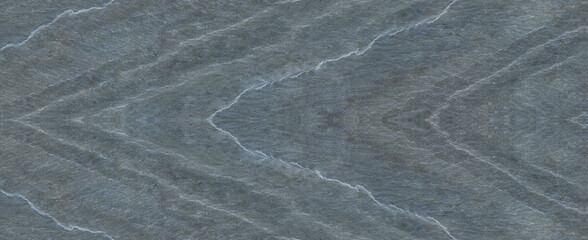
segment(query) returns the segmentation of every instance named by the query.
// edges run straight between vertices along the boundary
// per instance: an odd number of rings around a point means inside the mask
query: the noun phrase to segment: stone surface
[[[153,0],[137,1],[26,0],[0,2],[0,239],[493,239],[588,239],[588,2],[581,0],[560,1],[406,0],[245,0],[241,1]]]

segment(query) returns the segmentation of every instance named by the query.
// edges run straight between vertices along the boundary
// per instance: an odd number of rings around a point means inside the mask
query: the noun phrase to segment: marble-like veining
[[[350,0],[140,1],[25,0],[0,2],[0,222],[0,239],[588,239],[588,137],[587,130],[588,79],[588,3],[581,1]]]

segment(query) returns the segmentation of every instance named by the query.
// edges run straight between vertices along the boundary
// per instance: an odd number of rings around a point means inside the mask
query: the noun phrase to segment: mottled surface
[[[245,0],[223,1],[176,0],[52,0],[0,1],[0,239],[402,239],[588,239],[588,2],[581,0],[558,1],[504,0]]]

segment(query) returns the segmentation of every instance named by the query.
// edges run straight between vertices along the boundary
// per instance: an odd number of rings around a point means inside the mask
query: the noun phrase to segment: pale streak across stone
[[[573,123],[577,124],[583,128],[584,129],[588,128],[588,121],[587,123],[588,117],[588,112],[582,112],[581,114],[572,118],[571,118],[567,120]]]
[[[512,43],[515,43],[522,40],[526,38],[530,35],[534,33],[539,31],[540,30],[545,28],[547,26],[542,26],[533,29],[522,36],[515,39]],[[503,48],[500,49],[495,52],[497,53],[507,50],[512,44],[509,44],[507,47]]]
[[[251,184],[241,179],[240,179],[224,175],[221,175],[217,169],[208,165],[199,163],[196,161],[191,161],[185,156],[181,154],[162,148],[155,144],[146,140],[138,138],[132,138],[128,136],[122,136],[126,141],[139,147],[144,151],[151,153],[166,155],[166,156],[179,158],[185,161],[190,161],[190,164],[197,166],[201,170],[205,171],[207,175],[219,178],[227,179],[232,181],[239,182],[245,184]]]
[[[390,36],[395,35],[401,32],[406,31],[419,26],[423,24],[429,24],[433,23],[438,20],[442,16],[447,13],[449,9],[458,0],[453,0],[440,14],[430,17],[411,26],[402,28],[399,30],[393,32],[393,29],[388,30],[383,33],[379,35],[374,39],[365,47],[361,49],[357,49],[351,52],[342,55],[338,57],[321,61],[316,66],[309,70],[303,71],[300,72],[291,76],[287,76],[283,77],[272,83],[278,82],[287,79],[296,78],[302,74],[307,73],[313,71],[317,71],[325,64],[331,62],[335,62],[353,55],[359,56],[364,54],[367,50],[371,49],[374,43],[381,38],[385,36]],[[212,120],[218,113],[228,109],[238,102],[242,95],[252,90],[260,90],[267,86],[269,82],[265,81],[262,85],[255,85],[246,89],[239,94],[232,102],[226,105],[213,113],[208,119],[209,123],[218,130],[223,132],[228,133],[228,132],[217,127]],[[231,136],[233,135],[229,133]]]
[[[428,24],[434,23],[435,22],[440,19],[443,15],[445,15],[448,11],[458,0],[453,0],[449,5],[444,8],[444,10],[433,19],[426,22]],[[416,25],[417,26],[424,23],[422,22]]]
[[[588,211],[584,211],[577,208],[571,206],[558,200],[544,194],[533,188],[526,185],[520,180],[512,174],[507,170],[500,167],[494,163],[485,159],[483,156],[474,150],[467,147],[467,146],[448,140],[447,142],[456,149],[465,153],[473,157],[473,158],[489,165],[510,177],[512,179],[520,185],[528,190],[532,193],[542,197],[546,199],[551,202],[555,203],[566,209],[571,210],[582,215],[587,215]]]
[[[179,44],[177,48],[189,42],[192,42],[196,40],[201,40],[244,24],[256,16],[251,16],[240,21],[225,28],[205,33],[197,38],[185,40]],[[16,119],[21,119],[34,113],[35,111],[37,114],[56,102],[61,102],[65,100],[93,90],[105,84],[107,82],[102,82],[95,86],[88,89],[83,89],[73,94],[66,95],[43,106],[28,114]],[[72,10],[68,10],[61,14],[50,23],[42,26],[30,35],[29,38],[36,34],[36,32],[45,28],[59,19],[63,15],[68,13],[73,14],[77,14],[94,10],[103,9],[115,1],[112,0],[101,7],[94,7],[73,12]],[[158,58],[153,62],[141,65],[133,69],[124,72],[134,72],[148,67],[152,67],[162,61],[169,59],[180,51],[173,51],[175,52],[168,53]],[[24,45],[29,39],[28,39],[18,44],[9,44],[1,49],[0,51],[7,47]],[[158,90],[171,88],[167,86],[157,88],[147,89],[142,95],[153,90]],[[171,86],[172,89],[183,85],[188,82],[186,81]],[[90,71],[98,69],[99,68],[91,68],[75,77],[78,77]],[[215,65],[221,65],[233,63],[236,60],[233,60],[228,62],[219,64],[212,64]],[[64,82],[59,82],[47,87],[53,87]],[[22,98],[30,97],[38,93],[32,93]],[[139,96],[135,96],[130,99],[134,99]],[[265,9],[266,12],[269,9]],[[107,62],[114,61],[112,60]]]
[[[21,121],[26,118],[40,113],[49,107],[50,107],[56,104],[63,102],[67,100],[89,92],[101,87],[108,82],[104,81],[97,85],[88,89],[83,89],[73,94],[67,95],[64,96],[56,100],[55,100],[48,104],[22,116],[14,119],[15,120]]]
[[[55,139],[60,142],[67,145],[74,146],[85,151],[88,150],[85,148],[66,141],[65,139],[61,138],[60,138],[49,133],[42,129],[41,127],[33,125],[29,123],[21,121],[21,119],[11,119],[10,121],[25,125],[25,126],[35,130],[40,133],[44,134],[50,137]]]
[[[214,128],[219,131],[228,136],[240,147],[248,153],[252,154],[253,155],[261,155],[265,157],[267,157],[267,155],[260,151],[253,151],[243,146],[237,137],[236,137],[231,133],[221,128],[220,128],[214,123],[213,118],[219,113],[225,110],[230,108],[236,103],[240,100],[241,96],[248,92],[252,90],[259,90],[266,86],[269,83],[264,81],[263,83],[259,85],[255,85],[246,89],[243,91],[233,99],[233,101],[219,109],[212,114],[207,118],[208,123]]]
[[[531,166],[542,171],[547,173],[558,178],[559,178],[572,185],[583,189],[586,189],[586,187],[570,179],[552,171],[544,167],[539,166],[534,164],[531,165]]]
[[[183,41],[178,44],[178,47],[181,47],[187,44],[189,44],[193,42],[199,42],[203,40],[207,40],[211,37],[215,36],[226,31],[230,30],[243,25],[251,20],[256,18],[260,15],[268,12],[272,8],[266,8],[258,13],[258,14],[248,17],[238,22],[227,27],[210,32],[196,38]]]
[[[441,107],[435,110],[426,120],[435,130],[445,137],[449,137],[449,133],[445,131],[439,126],[439,122],[440,120],[439,115],[441,111],[447,109],[449,106],[450,105],[446,103]]]
[[[452,100],[459,97],[462,97],[478,89],[486,83],[486,81],[492,78],[514,66],[522,57],[530,53],[532,53],[545,46],[561,39],[567,37],[571,34],[584,30],[588,29],[588,26],[582,26],[570,31],[567,31],[558,36],[538,45],[533,47],[527,51],[520,55],[506,66],[498,70],[492,74],[488,76],[478,80],[473,83],[462,89],[458,90],[447,98],[447,101]]]
[[[144,172],[138,169],[123,167],[120,168],[123,169],[134,172],[140,175],[148,177],[153,179],[159,184],[166,187],[170,188],[177,194],[179,198],[189,202],[193,202],[204,207],[211,209],[218,212],[222,212],[227,214],[251,225],[262,230],[267,233],[271,234],[273,232],[265,226],[261,226],[257,223],[255,223],[245,217],[241,215],[222,208],[206,201],[207,200],[196,199],[192,197],[183,195],[180,193],[181,191],[178,187],[166,182],[157,176],[150,173]]]
[[[339,179],[328,178],[324,176],[318,171],[303,167],[299,164],[294,162],[287,162],[277,158],[274,159],[280,162],[287,165],[293,166],[301,170],[314,173],[318,177],[324,181],[337,183],[337,184],[360,192],[364,192],[368,197],[378,205],[388,210],[397,211],[414,216],[424,221],[434,225],[438,225],[445,233],[453,239],[457,239],[449,232],[447,228],[434,218],[430,217],[424,217],[393,205],[387,205],[383,204],[375,198],[371,192],[364,187],[360,185],[353,186],[348,183],[338,180]],[[263,84],[253,86],[246,89],[237,96],[232,102],[216,111],[207,119],[211,126],[217,130],[228,136],[243,150],[248,153],[262,157],[264,159],[269,159],[268,155],[259,150],[252,150],[242,145],[239,139],[230,132],[218,127],[214,122],[213,119],[217,114],[231,107],[240,100],[241,96],[250,91],[255,90],[259,90],[268,85],[265,81]],[[299,73],[289,77],[280,78],[279,81],[292,77],[301,75],[303,73]]]
[[[77,162],[73,161],[70,160],[72,159],[67,159],[52,153],[46,151],[42,148],[26,142],[20,142],[32,148],[42,151],[51,156],[64,161],[69,161],[73,163],[73,164],[90,172],[95,174],[105,176],[102,173],[95,170],[82,165]],[[75,147],[85,151],[87,151],[87,149],[83,149],[76,145],[72,145],[64,141],[63,139],[54,137],[45,131],[38,127],[29,124],[24,122],[22,122],[15,120],[9,120],[11,121],[19,123],[24,125],[30,128],[32,128],[43,134],[47,135],[47,136],[55,139],[61,143]],[[115,180],[110,178],[106,177],[109,181],[116,182]]]
[[[448,10],[456,1],[453,1],[444,9],[442,13],[434,17],[427,18],[427,19],[411,26],[400,29],[390,34],[392,30],[390,30],[378,36],[368,44],[365,48],[356,50],[336,58],[326,60],[322,61],[309,71],[303,71],[291,76],[280,78],[278,81],[290,78],[294,78],[304,73],[319,70],[325,63],[338,61],[353,55],[361,55],[371,48],[376,41],[381,38],[388,35],[394,35],[403,31],[405,31],[426,23],[432,23],[438,20],[441,16],[445,14]],[[258,150],[253,151],[243,146],[238,139],[229,132],[216,126],[213,119],[218,113],[230,108],[237,102],[243,94],[252,90],[260,90],[269,84],[266,82],[260,85],[256,85],[246,89],[242,92],[229,104],[221,108],[212,114],[207,120],[213,127],[228,136],[243,149],[247,152],[255,155],[259,155],[267,158],[266,154]],[[193,40],[201,40],[217,33],[222,32],[240,25],[249,21],[252,18],[250,17],[226,28],[211,32]],[[362,186],[353,187],[346,183],[337,180],[329,179],[330,181],[334,181],[357,190],[363,190],[373,200],[382,206],[387,207],[374,198],[370,192]],[[95,7],[75,12],[67,11],[64,13],[75,14],[103,8],[112,3],[112,1],[100,8]],[[442,226],[436,219],[434,222],[443,228],[445,232],[453,238],[448,232],[446,227]],[[289,163],[297,167],[301,168],[303,167],[298,164]],[[415,214],[412,214],[424,220],[428,219]],[[89,91],[88,90],[72,95],[75,96]],[[322,180],[328,179],[319,174]],[[46,106],[34,112],[42,111]],[[83,150],[87,150],[80,146],[75,146]],[[101,83],[95,87],[99,87],[105,83]],[[37,130],[49,135],[49,134],[39,129]],[[407,212],[397,207],[396,207],[400,211]],[[58,102],[63,101],[63,98],[56,101]],[[184,42],[179,45],[186,44]],[[56,21],[59,17],[53,21]],[[61,141],[63,139],[57,139]]]
[[[0,189],[0,192],[5,195],[10,197],[17,198],[24,200],[29,206],[32,209],[41,215],[49,218],[57,225],[62,228],[68,231],[72,231],[77,230],[94,234],[99,234],[111,240],[113,240],[113,238],[106,233],[102,231],[93,230],[75,225],[65,224],[61,222],[54,217],[49,214],[50,213],[45,212],[40,209],[34,204],[32,202],[22,195],[14,193],[10,193],[3,191],[5,190]]]
[[[456,238],[449,232],[448,228],[443,225],[436,219],[432,217],[423,217],[415,213],[415,215],[421,218],[425,218],[430,220],[436,223],[436,225],[439,225],[446,234],[450,236],[453,240],[457,240],[457,238]]]
[[[175,50],[162,56],[158,58],[154,62],[143,64],[131,70],[126,72],[132,72],[146,68],[152,67],[163,61],[170,59],[177,54],[180,53],[179,49],[194,43],[194,42],[198,42],[209,39],[212,37],[216,36],[221,33],[234,29],[243,25],[253,19],[258,18],[262,14],[269,12],[273,8],[269,7],[260,11],[256,14],[249,17],[243,19],[224,28],[215,30],[213,31],[207,32],[195,38],[189,39],[182,41],[176,46]]]
[[[416,24],[396,30],[395,28],[387,30],[379,35],[370,42],[366,47],[352,51],[335,58],[324,60],[315,66],[314,71],[318,70],[325,64],[331,62],[335,62],[344,59],[353,55],[359,56],[364,54],[365,52],[373,47],[373,44],[381,38],[387,36],[392,36],[402,32],[410,30],[423,24],[430,24],[435,22],[439,19],[445,14],[446,14],[451,6],[457,2],[457,0],[453,0],[440,14],[426,18],[425,20],[416,23]]]
[[[293,3],[298,2],[301,0],[282,0],[275,3],[276,4],[282,4]]]
[[[508,192],[501,189],[495,186],[491,186],[498,191],[503,193],[509,196],[515,201],[521,204],[535,212],[542,215],[547,215],[546,213],[539,210],[531,206],[530,206],[526,203],[522,202],[522,201],[515,198],[509,193]]]
[[[268,233],[271,233],[271,231],[265,227],[259,226],[243,216],[236,214],[224,209],[217,207],[210,203],[207,203],[201,200],[198,200],[184,196],[179,193],[179,189],[175,186],[168,184],[164,183],[160,178],[152,174],[146,173],[140,170],[131,168],[121,167],[122,169],[137,173],[137,174],[153,178],[159,183],[164,186],[172,188],[178,195],[182,199],[192,202],[198,203],[198,204],[208,208],[226,213],[263,230]],[[48,215],[42,214],[44,213],[34,206],[30,201],[26,200],[23,196],[15,194],[11,195],[1,190],[4,193],[9,196],[16,196],[20,197],[24,199],[28,202],[31,207],[41,214],[47,216],[51,218],[60,226],[67,230],[71,231],[74,229],[76,229],[93,233],[98,233],[103,234],[111,239],[113,239],[103,232],[99,231],[92,231],[88,229],[75,226],[64,225],[52,217]],[[107,157],[99,153],[90,150],[82,146],[65,142],[63,139],[55,138],[59,141],[63,143],[77,148],[84,151],[89,151],[94,154],[98,155],[99,157],[104,159],[108,159]],[[51,137],[53,136],[41,129],[26,123],[17,121],[18,122],[32,128],[34,128],[38,131]],[[151,151],[140,144],[136,143],[138,146],[143,147],[148,151]],[[186,159],[183,155],[175,154],[185,159]],[[226,177],[223,176],[211,174],[211,175],[215,176]],[[164,154],[167,153],[157,151]]]
[[[161,185],[167,187],[172,188],[175,193],[182,199],[187,201],[196,203],[210,209],[225,213],[264,231],[269,234],[273,234],[273,231],[266,227],[260,225],[237,213],[232,212],[207,201],[200,199],[196,199],[192,197],[180,194],[181,191],[178,187],[166,182],[157,176],[150,173],[147,173],[138,169],[126,167],[122,166],[121,169],[136,173],[136,174],[152,178]],[[162,150],[153,150],[148,148],[142,144],[130,140],[130,142],[140,147],[149,152],[155,152],[168,155],[173,155],[181,158],[187,161],[187,158],[180,154],[166,152]],[[57,140],[65,144],[68,144],[84,151],[88,151],[99,156],[101,159],[108,159],[108,157],[79,145],[67,143],[58,138]],[[208,174],[215,177],[228,179],[246,184],[249,184],[242,180],[209,172]],[[210,166],[204,166],[200,165],[198,166],[206,168],[210,171],[215,170],[210,168]],[[261,154],[266,157],[268,156],[260,151],[253,151],[256,153]],[[33,128],[34,126],[25,123],[21,123]],[[45,134],[50,135],[41,129],[39,131]],[[314,222],[326,226],[328,225],[318,222]],[[88,169],[93,172],[95,170]],[[332,234],[336,236],[333,232]]]
[[[113,133],[121,137],[125,138],[128,142],[133,144],[143,149],[144,151],[178,157],[184,160],[188,160],[186,157],[180,154],[160,149],[157,150],[151,149],[144,144],[154,144],[143,139],[131,138],[125,133],[106,130],[101,128],[94,124],[83,122],[81,118],[72,119],[72,121],[82,124],[87,124],[98,127],[103,131],[110,133]],[[21,121],[17,119],[13,119],[9,120],[24,125],[60,142],[61,143],[67,145],[72,146],[82,151],[87,151],[93,154],[95,154],[104,159],[108,159],[101,154],[91,150],[83,146],[68,142],[65,139],[57,137],[47,132],[41,128],[37,126]],[[211,175],[217,177],[224,178],[245,183],[244,181],[227,176],[209,173]],[[198,164],[198,166],[202,168],[207,169],[207,171],[214,171],[218,170],[207,165]],[[75,164],[80,166],[91,172],[101,174],[92,169],[86,167],[74,162]],[[126,107],[126,103],[124,105],[112,107],[107,109],[109,110]],[[47,152],[47,154],[51,155],[60,159],[67,160],[59,156]],[[35,148],[37,147],[30,144],[24,143],[31,147]]]
[[[81,77],[90,72],[98,70],[101,67],[109,63],[111,63],[115,61],[115,59],[112,59],[98,66],[90,68],[79,74],[74,77],[64,81],[60,81],[56,83],[46,86],[45,89],[54,88],[65,82],[72,80],[76,80],[77,78]],[[6,104],[14,104],[18,100],[34,97],[39,97],[39,96],[42,92],[43,91],[39,92],[34,92],[16,99],[9,102]],[[39,112],[46,108],[46,107],[54,102],[58,101],[62,98],[64,98],[69,95],[67,95],[62,97],[60,99],[54,100],[50,101],[43,106],[38,108],[36,110],[32,110]],[[84,91],[83,89],[79,91]],[[93,88],[95,87],[90,87]]]
[[[93,154],[95,154],[104,159],[108,159],[107,157],[97,152],[91,150],[83,146],[68,142],[61,138],[52,135],[41,128],[37,126],[32,125],[28,123],[13,119],[9,121],[11,121],[19,123],[24,125],[60,142],[60,143],[74,147],[82,151],[87,151]],[[123,133],[115,132],[120,136],[127,138],[130,143],[134,144],[139,147],[148,152],[154,153],[158,153],[170,156],[175,156],[180,158],[184,160],[188,160],[186,157],[180,154],[171,152],[171,153],[164,150],[156,150],[150,149],[146,146],[136,141],[146,142],[145,140],[139,139],[133,139],[137,141],[130,140],[126,134],[127,133]],[[210,173],[208,174],[217,177],[226,178],[235,181],[244,182],[241,180],[226,176]],[[207,171],[217,170],[207,165],[197,164],[202,168],[207,169]],[[103,175],[95,170],[91,169],[74,162],[77,165],[84,168],[89,171],[95,173]],[[59,156],[55,155],[51,153],[46,153],[61,159],[66,160]],[[79,120],[75,121],[84,124],[89,124]],[[101,128],[102,131],[113,133],[112,131],[108,131]],[[24,143],[31,147],[36,147],[30,144]],[[114,180],[109,178],[107,179]]]
[[[206,207],[212,209],[216,211],[225,213],[233,217],[237,218],[241,221],[245,222],[255,227],[260,229],[269,234],[270,234],[274,233],[269,229],[267,227],[259,226],[259,224],[253,222],[247,218],[236,213],[234,213],[228,210],[215,206],[209,203],[207,203],[201,200],[191,198],[187,196],[181,195],[179,195],[179,198],[189,202],[193,202]]]
[[[144,91],[134,96],[131,96],[124,99],[126,102],[118,105],[112,106],[106,108],[101,110],[102,111],[110,109],[121,108],[126,106],[131,103],[136,102],[140,102],[144,100],[148,99],[160,93],[171,90],[175,89],[189,83],[188,79],[176,84],[171,84],[159,87],[153,87],[145,89]],[[92,94],[93,91],[99,89],[106,84],[112,83],[105,81],[87,89],[82,89],[75,93],[63,96],[58,99],[52,101],[44,106],[41,107],[22,116],[14,119],[19,120],[19,121],[35,114],[39,114],[46,109],[55,105],[59,103],[65,102],[84,94]],[[237,61],[241,61],[243,59],[238,59],[216,64],[213,64],[213,66],[222,66],[231,64]],[[83,117],[78,117],[71,120],[81,123]],[[213,70],[202,73],[202,75],[213,73],[217,70]],[[140,68],[145,65],[142,65],[130,71],[134,71]],[[28,96],[32,96],[32,94]]]
[[[307,71],[302,71],[294,75],[281,78],[276,81],[280,81],[285,79],[298,77],[300,75],[307,72],[319,70],[323,65],[329,62],[335,62],[353,55],[361,55],[371,48],[376,41],[381,38],[388,35],[393,35],[413,28],[425,23],[431,23],[438,20],[442,15],[446,13],[449,7],[457,1],[453,1],[450,5],[446,7],[442,13],[434,17],[427,18],[427,19],[411,26],[403,28],[394,32],[391,34],[392,29],[379,35],[373,40],[363,49],[359,49],[335,58],[322,61],[313,68]],[[216,129],[231,137],[239,146],[247,152],[267,158],[268,156],[264,153],[257,150],[253,151],[246,148],[242,145],[238,139],[229,132],[223,129],[217,127],[213,120],[215,115],[229,108],[234,104],[239,101],[240,97],[247,92],[253,90],[259,90],[268,85],[268,82],[264,82],[263,84],[254,86],[246,89],[240,94],[229,104],[215,112],[206,120]],[[369,197],[383,207],[387,207],[375,199],[369,191],[362,186],[353,187],[346,183],[334,179],[326,178],[319,173],[318,176],[324,180],[333,181],[356,190],[365,192]],[[243,20],[238,23],[223,29],[212,32],[193,40],[202,40],[209,36],[211,36],[243,24],[249,21],[252,17]],[[55,19],[52,23],[56,21],[64,15],[81,13],[103,8],[112,3],[112,1],[102,7],[95,7],[74,12],[72,11],[66,11]],[[72,95],[69,95],[68,98],[91,91],[93,88],[88,90],[84,90]],[[302,169],[303,167],[295,163],[287,163],[281,160],[280,162],[292,165]],[[51,136],[50,134],[45,132],[41,129],[34,127],[38,131]],[[449,234],[444,226],[440,225],[439,221],[434,221],[439,225]],[[39,112],[45,109],[47,106],[38,109],[34,112]],[[88,150],[84,147],[75,145],[82,150]],[[424,220],[426,219],[416,214],[412,214]],[[64,100],[62,97],[55,102],[60,102]],[[98,88],[104,84],[103,82],[94,88]],[[41,30],[49,25],[38,28],[38,30]],[[67,144],[63,139],[56,139]],[[33,32],[30,37],[34,36],[37,32]],[[399,208],[396,209],[400,211],[407,212]],[[17,121],[21,123],[20,120],[23,118],[18,118]],[[25,41],[19,45],[25,44]],[[307,169],[305,169],[311,171],[313,170]]]
[[[371,192],[361,185],[357,185],[353,186],[348,183],[340,181],[341,180],[326,177],[321,174],[319,170],[314,170],[315,174],[321,179],[330,182],[334,182],[338,184],[352,189],[359,192],[364,192],[371,200],[375,202],[380,206],[386,209],[392,210],[399,211],[405,214],[411,215],[416,217],[419,219],[434,225],[438,225],[446,234],[454,240],[456,239],[448,230],[445,226],[440,223],[437,219],[428,216],[424,217],[416,213],[403,209],[391,204],[386,205],[382,203],[375,198]]]
[[[520,55],[506,66],[500,69],[488,76],[476,81],[468,86],[453,93],[453,94],[446,98],[446,103],[434,111],[432,115],[427,120],[433,127],[435,129],[447,138],[449,137],[448,133],[442,130],[439,125],[439,118],[438,116],[442,110],[447,109],[449,106],[448,102],[453,99],[464,96],[475,90],[480,88],[488,80],[515,65],[523,56],[536,51],[542,47],[566,37],[576,32],[585,31],[588,27],[586,26],[582,26],[573,30],[565,32],[545,42],[533,47]],[[549,201],[554,202],[566,209],[568,209],[584,215],[588,214],[588,212],[579,209],[568,205],[550,197],[540,193],[536,190],[525,185],[515,176],[506,170],[489,161],[485,160],[484,157],[472,150],[448,139],[447,142],[456,149],[464,152],[478,160],[488,164],[507,175],[529,191],[545,198]],[[549,69],[560,65],[563,63],[561,62],[547,68]],[[568,56],[563,62],[569,60]],[[533,32],[537,31],[537,29],[532,31]]]
[[[531,76],[534,76],[550,72],[555,69],[560,67],[567,63],[569,63],[571,59],[573,59],[577,57],[576,55],[572,55],[574,56],[570,56],[563,60],[548,67],[542,70],[535,73],[531,74]]]
[[[114,2],[114,0],[112,0],[107,3],[99,7],[92,7],[75,11],[69,9],[58,15],[50,22],[46,24],[42,25],[29,34],[29,36],[24,40],[18,43],[10,44],[8,44],[0,49],[0,52],[7,48],[12,47],[18,47],[23,45],[26,43],[44,29],[48,27],[63,17],[73,15],[75,15],[92,11],[96,10],[100,10],[106,8],[106,7]]]
[[[364,54],[367,50],[371,49],[374,43],[382,37],[392,35],[392,36],[404,31],[410,30],[423,24],[430,24],[440,19],[443,15],[447,13],[450,7],[457,2],[457,0],[453,0],[440,14],[430,17],[411,26],[394,31],[393,29],[388,30],[381,34],[374,39],[365,47],[361,49],[357,49],[351,52],[347,53],[335,58],[321,61],[313,68],[309,70],[300,72],[294,75],[280,78],[275,82],[297,77],[305,73],[313,71],[318,71],[325,64],[331,62],[335,62],[353,55],[359,56]],[[386,209],[393,209],[405,213],[409,213],[424,221],[438,226],[450,237],[455,240],[457,239],[449,232],[447,228],[434,218],[430,217],[423,217],[415,213],[404,210],[393,205],[391,207],[383,204],[373,197],[373,194],[364,187],[360,185],[353,186],[349,184],[339,180],[325,177],[316,170],[304,168],[300,165],[296,163],[288,163],[299,168],[306,169],[315,173],[320,178],[327,181],[336,183],[349,188],[364,192],[366,194],[375,202]],[[222,107],[209,116],[207,119],[211,126],[217,130],[228,136],[241,148],[248,153],[255,155],[261,156],[267,160],[268,155],[259,150],[252,150],[247,148],[242,145],[239,139],[230,132],[218,127],[213,120],[217,114],[230,108],[239,101],[242,96],[246,93],[253,90],[260,90],[270,84],[266,81],[262,84],[252,86],[244,90],[228,104]]]
[[[390,29],[379,35],[374,39],[365,47],[361,49],[357,49],[353,51],[332,59],[323,60],[310,70],[302,71],[292,76],[281,77],[277,82],[284,79],[295,78],[304,73],[320,70],[321,66],[329,62],[335,62],[353,55],[362,55],[373,46],[376,41],[385,36],[394,35],[411,29],[424,24],[429,24],[435,22],[442,16],[447,13],[448,9],[458,0],[453,0],[440,14],[426,18],[426,19],[408,27],[405,27],[392,33],[394,29]],[[183,41],[179,43],[177,49],[189,43],[205,40],[220,33],[239,27],[262,14],[271,11],[271,6],[261,11],[257,14],[244,19],[227,27],[206,33],[196,38]],[[153,66],[160,62],[170,58],[180,51],[175,51],[159,57],[155,62],[144,64],[125,72],[132,72]],[[61,102],[65,100],[93,90],[93,89],[98,88],[106,82],[103,82],[98,85],[89,89],[85,89],[74,94],[65,96],[53,102]],[[174,89],[187,83],[189,81],[184,81],[174,85],[150,89],[148,89],[144,92],[154,90],[158,91],[168,89]],[[34,111],[38,113],[47,108],[50,104]],[[226,63],[216,64],[214,65],[226,65],[238,60],[233,60]],[[130,100],[134,100],[140,98],[139,96],[129,98]],[[32,112],[22,117],[23,118],[34,113]]]
[[[276,237],[277,239],[282,240],[299,240],[301,239],[286,237]]]
[[[192,196],[189,196],[181,194],[181,190],[176,186],[166,182],[157,176],[149,173],[146,173],[138,169],[124,167],[120,167],[123,169],[134,172],[140,175],[155,179],[160,185],[171,188],[179,197],[179,198],[189,202],[193,202],[204,207],[211,209],[218,212],[222,212],[236,218],[257,228],[269,234],[274,234],[274,231],[265,226],[261,226],[261,224],[257,223],[238,213],[235,213],[229,210],[225,209],[210,202],[205,199],[197,199]],[[322,226],[326,228],[331,227],[326,224],[317,221],[313,219],[313,222]],[[340,239],[342,239],[335,234],[331,233],[334,236]],[[297,239],[295,238],[289,238],[281,237],[287,239]],[[216,176],[218,175],[211,174],[210,175]],[[225,176],[219,176],[225,178]],[[304,213],[303,215],[308,215]]]

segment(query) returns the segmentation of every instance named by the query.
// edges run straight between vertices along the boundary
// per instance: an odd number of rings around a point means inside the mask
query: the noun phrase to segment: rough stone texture
[[[241,0],[237,1],[159,0],[62,0],[46,1],[0,1],[0,239],[476,239],[588,239],[588,2],[583,0],[556,1],[506,0]]]

